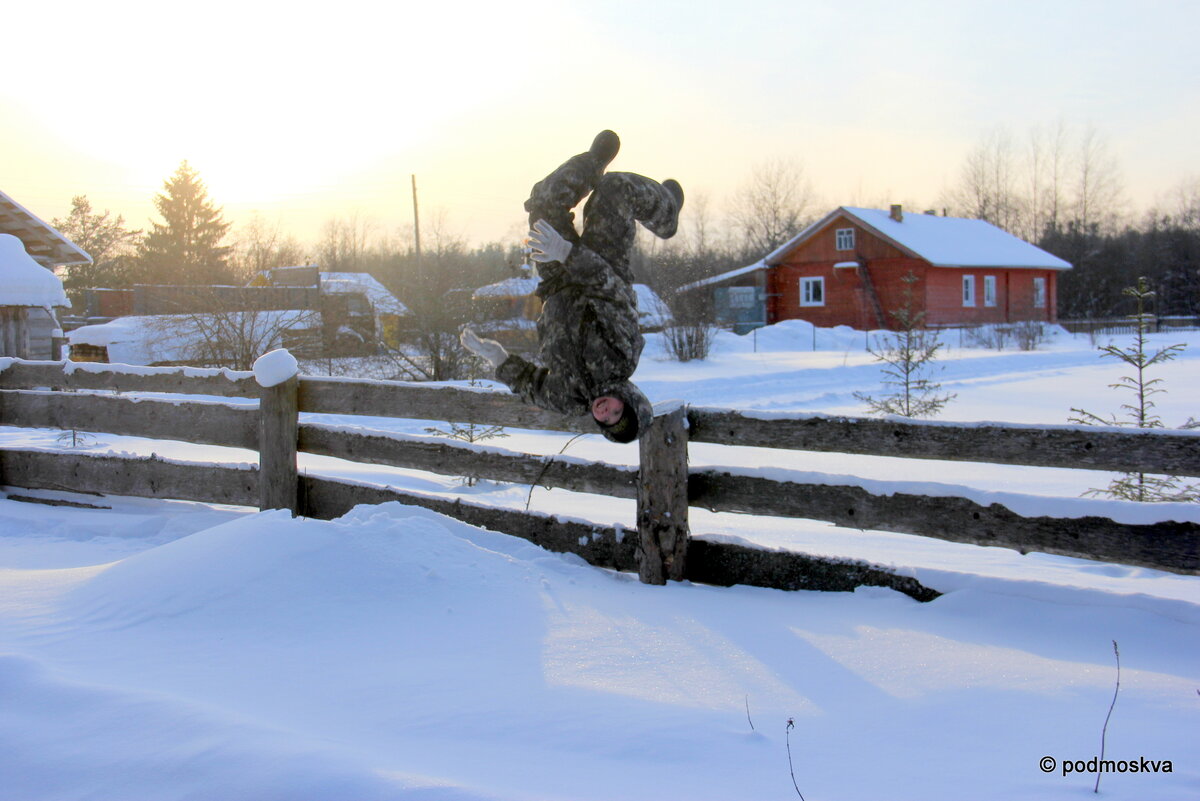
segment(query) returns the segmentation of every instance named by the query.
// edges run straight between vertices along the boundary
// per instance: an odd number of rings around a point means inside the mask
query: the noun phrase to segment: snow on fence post
[[[686,555],[689,535],[688,516],[688,470],[686,405],[680,403],[667,410],[657,410],[649,430],[639,438],[640,464],[637,499],[637,524],[640,541],[639,558],[639,578],[646,584],[665,584],[667,580],[683,580],[686,567]]]
[[[280,349],[264,354],[254,364],[255,377],[260,386],[259,457],[259,506],[261,510],[274,509],[288,509],[294,515],[298,513],[298,482],[297,459],[298,431],[298,395],[299,381],[296,361],[288,351]]]

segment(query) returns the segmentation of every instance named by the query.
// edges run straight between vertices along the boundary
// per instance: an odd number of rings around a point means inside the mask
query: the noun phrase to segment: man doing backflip
[[[591,414],[605,437],[626,444],[644,433],[653,415],[649,401],[629,379],[635,370],[644,344],[639,325],[630,258],[637,222],[664,240],[674,235],[684,195],[679,184],[671,179],[661,183],[637,174],[604,171],[619,149],[619,138],[610,130],[597,135],[589,150],[571,158],[534,186],[524,208],[530,213],[530,257],[538,263],[541,280],[537,292],[544,303],[538,326],[540,366],[507,352],[499,342],[479,338],[469,327],[462,330],[462,345],[493,364],[497,378],[528,403],[568,415]],[[575,231],[573,208],[590,193],[583,212],[582,234]]]

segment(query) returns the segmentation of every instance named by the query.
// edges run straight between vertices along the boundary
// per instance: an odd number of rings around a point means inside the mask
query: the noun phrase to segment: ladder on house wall
[[[870,303],[870,310],[874,313],[876,324],[873,328],[882,328],[887,327],[886,319],[876,290],[867,266],[866,260],[856,254],[858,265],[858,274],[866,295]],[[872,327],[868,324],[868,329]]]

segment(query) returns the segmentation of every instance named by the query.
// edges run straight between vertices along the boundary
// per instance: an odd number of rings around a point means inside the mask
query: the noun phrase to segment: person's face
[[[610,396],[602,396],[592,401],[591,412],[595,420],[603,425],[610,426],[618,422],[622,417],[624,410],[624,404],[620,399]]]

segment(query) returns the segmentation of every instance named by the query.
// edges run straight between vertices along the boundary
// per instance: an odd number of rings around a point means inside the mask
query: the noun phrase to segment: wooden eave
[[[92,258],[80,248],[55,229],[30,212],[6,194],[0,191],[0,232],[16,236],[24,243],[26,251],[36,262],[49,269],[61,265],[92,263]]]

